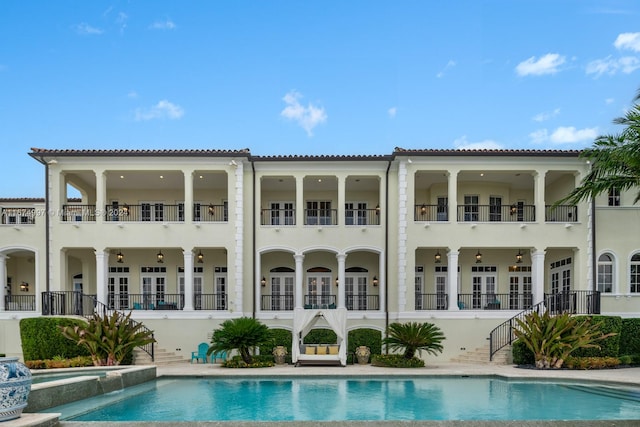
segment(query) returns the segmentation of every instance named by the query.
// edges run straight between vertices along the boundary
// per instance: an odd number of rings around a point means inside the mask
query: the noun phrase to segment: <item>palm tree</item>
[[[388,325],[387,337],[383,338],[383,343],[387,345],[389,349],[397,349],[404,350],[404,359],[411,359],[415,356],[416,350],[420,355],[423,349],[428,353],[435,355],[443,350],[441,343],[445,338],[443,333],[436,325],[426,322],[421,324],[417,322],[399,323],[395,322]]]
[[[254,318],[242,317],[240,318],[227,320],[223,322],[220,329],[214,330],[210,346],[207,352],[207,355],[224,351],[228,352],[232,350],[237,349],[244,362],[248,364],[252,364],[252,358],[250,350],[261,345],[270,344],[272,341],[272,332],[268,327]]]
[[[640,187],[640,104],[640,91],[638,91],[632,108],[628,110],[624,116],[614,119],[613,123],[627,126],[620,134],[599,136],[595,141],[593,147],[584,150],[580,153],[580,157],[588,159],[593,164],[590,172],[585,176],[580,185],[576,188],[566,197],[559,201],[554,205],[565,204],[576,204],[581,201],[590,199],[613,188],[622,191]],[[635,198],[634,203],[640,201],[640,190]]]

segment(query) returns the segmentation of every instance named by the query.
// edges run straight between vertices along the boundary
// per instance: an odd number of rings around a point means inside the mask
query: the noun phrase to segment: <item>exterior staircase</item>
[[[174,364],[189,363],[190,359],[186,359],[180,355],[162,348],[156,347],[154,353],[155,360],[153,362],[150,356],[142,350],[138,348],[134,349],[134,365],[167,365]]]
[[[490,344],[485,344],[487,345],[469,351],[449,360],[453,363],[474,364],[481,364],[486,365],[490,364],[505,365],[512,364],[512,360],[511,345],[508,345],[499,350],[493,357],[491,362],[489,357],[490,349]]]

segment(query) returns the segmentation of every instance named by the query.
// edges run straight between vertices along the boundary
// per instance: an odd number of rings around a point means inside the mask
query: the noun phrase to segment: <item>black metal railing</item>
[[[131,205],[126,204],[120,205],[106,205],[105,210],[104,220],[108,222],[179,222],[184,221],[184,205],[171,205],[160,203],[149,203],[151,204]]]
[[[294,295],[286,295],[277,294],[273,295],[261,295],[261,310],[266,311],[293,311],[295,304]]]
[[[296,225],[295,209],[261,209],[261,225],[284,226],[292,226]]]
[[[571,205],[561,205],[557,206],[549,205],[545,205],[545,222],[578,222],[578,213],[577,206]]]
[[[457,222],[531,222],[535,221],[535,205],[474,205],[459,205],[457,208]]]
[[[523,310],[531,307],[533,300],[533,295],[530,293],[464,293],[458,295],[458,307],[462,310]]]
[[[5,311],[35,311],[35,295],[5,295]]]
[[[194,310],[204,310],[213,311],[228,310],[228,295],[225,293],[215,293],[211,294],[194,294]]]
[[[358,225],[380,225],[380,211],[379,207],[374,209],[345,209],[345,225],[349,226]]]
[[[414,221],[424,221],[433,222],[444,221],[442,222],[448,221],[449,217],[448,213],[449,205],[436,205],[423,204],[419,205],[414,205]]]
[[[127,293],[123,294],[107,293],[107,305],[110,309],[123,310],[182,310],[184,306],[184,294],[150,293],[137,294]]]
[[[523,319],[529,314],[535,311],[539,313],[545,310],[550,310],[551,314],[559,314],[567,312],[573,314],[600,314],[600,291],[571,291],[562,293],[544,294],[544,300],[528,309],[521,312],[494,328],[489,335],[490,347],[490,360],[501,349],[515,340],[515,336],[513,330],[517,325],[516,319]],[[553,308],[549,305],[553,303]]]
[[[337,225],[337,209],[304,209],[304,225]]]
[[[193,220],[197,222],[228,222],[228,209],[227,205],[217,205],[211,204],[207,205],[201,204],[194,204],[193,215]],[[179,220],[184,221],[184,217]]]
[[[345,297],[345,303],[347,310],[379,310],[379,295],[358,295],[347,294]]]
[[[98,301],[95,295],[89,295],[76,291],[51,291],[42,293],[42,315],[73,315],[91,318],[96,313],[105,316],[110,316],[115,310],[109,308],[104,304]],[[143,346],[139,347],[150,356],[152,361],[154,361],[154,343],[152,342]],[[151,332],[151,337],[154,338],[154,333],[142,324],[141,330]],[[141,324],[141,322],[129,319],[134,326]]]
[[[66,222],[92,222],[96,221],[96,205],[75,205],[63,205],[62,214],[62,220]]]
[[[448,299],[448,294],[442,293],[433,293],[429,294],[415,294],[415,310],[446,310],[449,308]]]
[[[336,308],[336,295],[323,295],[309,294],[304,296],[304,308],[308,309],[311,308]]]

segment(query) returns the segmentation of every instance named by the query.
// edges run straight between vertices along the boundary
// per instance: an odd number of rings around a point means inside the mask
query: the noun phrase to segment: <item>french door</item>
[[[316,274],[307,276],[307,286],[309,299],[308,302],[313,307],[318,308],[322,306],[328,306],[331,301],[331,275],[314,275]]]

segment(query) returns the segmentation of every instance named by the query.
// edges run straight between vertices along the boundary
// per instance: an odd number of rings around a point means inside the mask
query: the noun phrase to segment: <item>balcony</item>
[[[110,293],[108,296],[108,308],[120,310],[145,310],[176,311],[183,310],[185,305],[184,294],[155,294],[151,293],[147,294],[126,294],[118,295]],[[227,310],[227,294],[223,293],[207,294],[200,294],[196,293],[194,296],[194,310],[206,310],[210,311],[223,310]]]
[[[35,311],[35,295],[5,295],[5,311]]]
[[[184,204],[171,205],[160,203],[149,204],[131,205],[126,204],[120,205],[107,205],[105,209],[105,221],[110,222],[185,222]],[[228,222],[228,207],[224,204],[220,205],[208,204],[210,205],[194,204],[193,209],[193,220],[196,222]]]
[[[62,221],[67,222],[92,222],[96,221],[96,205],[77,205],[63,205],[62,214]]]
[[[376,207],[375,209],[345,209],[345,225],[350,226],[380,225],[380,208]]]
[[[571,222],[578,222],[578,215],[577,206],[569,205],[561,205],[557,206],[547,205],[545,208],[545,222],[560,222],[564,223]]]
[[[346,295],[346,306],[347,310],[379,310],[379,295]]]
[[[468,294],[459,294],[457,303],[460,310],[522,310],[532,307],[533,295],[530,293],[506,293],[502,294],[490,293],[472,293]],[[449,310],[449,298],[448,294],[440,293],[431,293],[429,294],[417,294],[415,309],[419,311],[424,310]]]
[[[337,219],[338,217],[336,209],[304,209],[304,225],[337,225],[338,223]]]
[[[457,208],[457,222],[533,222],[536,220],[535,213],[535,205],[479,205],[473,204],[471,205],[459,205]]]
[[[261,209],[261,225],[284,226],[295,226],[296,222],[295,213],[296,213],[295,209],[291,208],[292,209]]]
[[[448,205],[432,205],[423,204],[419,205],[414,205],[414,221],[435,222],[444,222],[448,221]]]
[[[294,295],[284,295],[277,294],[273,295],[261,295],[261,310],[266,311],[293,311],[295,303],[294,299]]]
[[[36,213],[35,208],[18,208],[9,207],[1,209],[1,225],[30,225],[35,224],[35,219]]]

